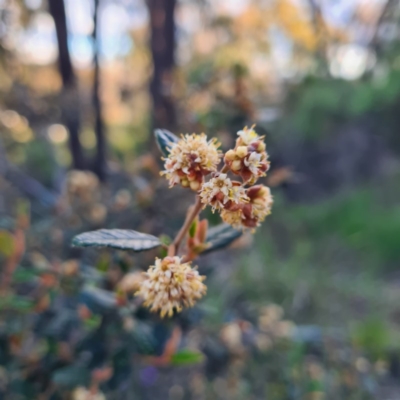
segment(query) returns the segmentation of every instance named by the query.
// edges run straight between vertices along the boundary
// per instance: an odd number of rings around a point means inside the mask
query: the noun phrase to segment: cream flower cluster
[[[270,166],[263,137],[258,135],[253,126],[250,128],[246,127],[237,133],[238,137],[234,149],[228,150],[224,156],[225,167],[221,171],[217,171],[221,156],[217,139],[208,140],[204,134],[198,135],[194,134],[182,136],[180,140],[171,146],[169,155],[165,162],[165,170],[161,173],[166,176],[171,186],[178,184],[198,192],[200,199],[204,206],[210,205],[213,212],[219,211],[223,220],[236,228],[255,228],[270,214],[273,200],[269,188],[262,186],[253,186],[260,177],[265,176]],[[242,182],[232,180],[228,175],[228,171],[240,177]],[[205,177],[211,173],[211,178],[205,183]]]
[[[206,287],[203,283],[205,276],[201,276],[196,269],[193,269],[189,263],[182,263],[181,258],[177,256],[173,257],[167,257],[161,260],[157,258],[154,265],[149,267],[148,271],[144,273],[145,278],[140,288],[135,294],[143,298],[145,306],[150,307],[151,312],[159,312],[161,317],[167,316],[171,317],[175,311],[180,312],[183,307],[192,307],[196,301],[202,297],[206,292]]]
[[[225,173],[216,173],[213,178],[206,183],[204,183],[199,193],[202,202],[204,206],[209,205],[212,207],[213,212],[216,210],[221,211],[226,208],[229,208],[235,205],[248,202],[248,198],[246,194],[246,191],[243,187],[240,182],[232,181]]]
[[[231,172],[241,177],[247,184],[252,185],[261,177],[266,175],[270,165],[266,151],[266,147],[262,137],[257,134],[253,127],[249,128],[245,127],[244,129],[238,132],[238,137],[235,148],[226,152],[224,159]]]
[[[273,201],[272,196],[268,187],[260,185],[256,185],[246,190],[247,199],[247,203],[241,203],[236,206],[222,210],[221,217],[223,221],[231,225],[237,229],[250,228],[255,228],[260,225],[271,212]]]
[[[269,168],[268,156],[265,150],[265,144],[253,128],[245,128],[238,132],[235,149],[228,151],[224,157],[225,165],[222,172],[213,173],[211,178],[208,182],[204,183],[199,191],[199,195],[204,207],[211,206],[213,212],[218,211],[223,221],[238,229],[255,229],[271,212],[273,200],[269,188],[262,185],[253,186],[259,177],[264,176]],[[242,178],[242,182],[231,180],[228,176],[228,171]]]
[[[220,145],[215,138],[208,140],[205,134],[195,135],[197,134],[187,134],[180,139],[177,143],[172,144],[169,155],[165,161],[165,170],[161,173],[166,176],[169,181],[170,187],[179,184],[185,187],[189,187],[195,191],[199,190],[204,180],[204,176],[216,171],[221,158],[221,152],[217,149]]]

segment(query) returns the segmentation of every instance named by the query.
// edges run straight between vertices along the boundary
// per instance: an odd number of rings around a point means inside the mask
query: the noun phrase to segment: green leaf
[[[13,295],[9,295],[9,296],[2,297],[0,300],[0,310],[4,309],[13,310],[18,312],[22,312],[22,313],[31,311],[34,306],[34,302],[32,300],[22,296]]]
[[[306,386],[307,387],[307,391],[308,393],[321,392],[323,393],[324,391],[324,387],[323,382],[319,381],[314,379],[309,381]]]
[[[28,201],[24,199],[19,199],[17,202],[16,209],[17,215],[20,216],[29,216],[30,214],[30,209],[31,205],[30,205],[29,201]]]
[[[99,327],[101,323],[101,316],[93,314],[91,317],[84,320],[84,325],[89,329],[95,329]]]
[[[110,262],[110,257],[102,257],[97,263],[95,266],[97,270],[104,273],[104,272],[108,271],[109,267],[111,263]]]
[[[221,224],[216,226],[209,229],[207,235],[206,242],[210,245],[206,250],[201,253],[203,254],[209,253],[211,252],[226,247],[242,235],[242,232],[235,229],[231,226],[227,224]]]
[[[32,282],[38,277],[39,273],[34,269],[23,268],[19,268],[14,271],[13,276],[13,282],[17,283],[21,283]]]
[[[196,233],[197,227],[197,222],[199,222],[195,219],[192,223],[189,229],[189,235],[191,238],[195,238],[194,237]]]
[[[162,154],[166,157],[168,157],[170,150],[169,150],[171,145],[177,142],[178,142],[179,138],[171,132],[167,130],[163,129],[157,129],[154,131],[156,142]]]
[[[71,244],[76,247],[108,247],[117,249],[138,251],[137,252],[148,250],[160,246],[161,242],[158,238],[152,235],[146,234],[131,230],[112,229],[112,230],[103,229],[95,231],[88,232],[75,236]]]
[[[171,356],[171,364],[176,366],[180,365],[197,364],[203,361],[204,357],[202,353],[186,349],[178,352]]]
[[[370,317],[364,321],[357,323],[356,324],[352,331],[353,340],[361,349],[375,359],[382,357],[389,345],[390,338],[389,337],[389,329],[386,323],[376,317]]]
[[[8,257],[12,255],[14,251],[14,238],[9,232],[2,230],[0,232],[0,254],[5,255],[3,256]]]
[[[164,258],[167,256],[168,250],[166,246],[168,246],[172,243],[172,239],[167,235],[162,235],[161,234],[160,239],[161,242],[164,246],[160,251],[160,255],[163,259]]]

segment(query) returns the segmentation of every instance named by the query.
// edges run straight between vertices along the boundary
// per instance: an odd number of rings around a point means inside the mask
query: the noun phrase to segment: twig
[[[227,173],[229,171],[229,167],[225,164],[221,171],[221,173]]]
[[[192,209],[188,214],[184,223],[182,227],[175,238],[173,242],[168,249],[168,256],[174,256],[178,252],[180,244],[190,227],[193,221],[197,216],[201,210],[202,204],[199,196],[196,196],[196,202]]]

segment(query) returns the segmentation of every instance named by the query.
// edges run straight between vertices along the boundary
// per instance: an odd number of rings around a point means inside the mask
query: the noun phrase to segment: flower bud
[[[263,198],[258,197],[256,198],[252,201],[252,204],[260,205],[261,206],[265,204],[265,202]]]
[[[184,187],[188,187],[189,185],[189,180],[187,179],[182,179],[181,181],[181,185]]]
[[[259,192],[261,192],[263,187],[262,185],[257,185],[252,187],[247,190],[247,196],[252,199],[260,195],[263,195]]]
[[[251,204],[248,204],[244,205],[242,209],[243,213],[243,214],[247,219],[251,218],[252,212],[252,206]]]
[[[232,162],[231,169],[234,171],[238,171],[242,168],[242,164],[240,160],[236,160]]]
[[[198,181],[194,180],[190,182],[190,188],[195,191],[198,191],[200,188],[200,183]]]
[[[270,194],[270,189],[268,187],[264,186],[260,186],[260,188],[257,194],[258,197],[262,197],[269,196]]]
[[[196,178],[197,177],[195,172],[190,172],[187,176],[188,180],[190,181],[194,181]]]
[[[236,154],[239,158],[243,158],[247,156],[248,152],[248,151],[246,146],[239,146],[236,151]]]
[[[265,151],[266,147],[265,143],[261,141],[260,141],[257,147],[257,152],[261,153],[261,152]]]
[[[225,160],[228,161],[233,161],[235,159],[236,155],[235,151],[233,150],[229,150],[225,155]]]

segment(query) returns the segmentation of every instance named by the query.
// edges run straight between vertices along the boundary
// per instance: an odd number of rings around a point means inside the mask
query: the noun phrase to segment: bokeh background
[[[338,399],[400,399],[400,156],[400,4],[395,0],[0,0],[0,399],[98,399]],[[266,140],[272,168],[263,182],[271,187],[275,202],[273,212],[255,235],[245,234],[228,249],[199,259],[200,271],[207,275],[208,294],[197,306],[166,322],[147,312],[132,297],[139,272],[150,266],[158,252],[132,254],[113,251],[78,250],[70,247],[72,237],[80,232],[101,228],[129,228],[157,235],[174,236],[194,195],[180,188],[169,189],[159,174],[162,163],[152,133],[155,128],[164,128],[176,133],[201,132],[218,137],[227,150],[241,127],[254,124]],[[204,212],[211,225],[219,223],[217,216]]]

